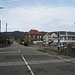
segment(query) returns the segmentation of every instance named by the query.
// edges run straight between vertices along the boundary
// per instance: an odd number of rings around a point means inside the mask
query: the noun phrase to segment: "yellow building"
[[[51,35],[48,33],[47,33],[43,36],[43,40],[44,44],[49,44],[50,41],[51,43]]]

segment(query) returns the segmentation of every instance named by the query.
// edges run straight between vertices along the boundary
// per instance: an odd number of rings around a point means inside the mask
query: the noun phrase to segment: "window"
[[[69,35],[68,40],[72,40],[72,37],[70,36]]]
[[[41,36],[40,37],[41,39]]]
[[[29,37],[30,39],[30,34]]]
[[[75,40],[75,37],[72,37],[72,40]]]
[[[31,35],[31,38],[33,38],[33,35]]]
[[[35,35],[33,35],[33,38],[35,38]]]
[[[36,37],[39,38],[39,35]]]
[[[35,35],[35,38],[37,38],[37,35]]]

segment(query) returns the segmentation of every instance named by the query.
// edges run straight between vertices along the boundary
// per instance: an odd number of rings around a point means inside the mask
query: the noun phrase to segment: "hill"
[[[23,38],[24,38],[24,36],[25,32],[15,31],[13,32],[3,32],[2,34],[6,36],[16,38],[16,37]]]

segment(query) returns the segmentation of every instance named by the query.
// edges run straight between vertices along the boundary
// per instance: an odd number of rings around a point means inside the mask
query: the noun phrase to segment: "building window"
[[[63,40],[63,37],[60,37],[60,40]]]
[[[30,36],[29,34],[29,38],[32,38]]]
[[[72,40],[75,40],[75,37],[72,37]]]
[[[36,37],[39,38],[39,35]]]
[[[37,38],[37,35],[35,35],[35,38]]]
[[[31,38],[33,38],[33,35],[31,35]]]
[[[68,40],[72,40],[72,36],[71,38],[69,35]]]
[[[40,38],[41,40],[41,35]]]
[[[35,38],[35,35],[33,35],[33,38]]]
[[[64,40],[66,40],[66,36],[64,36]]]

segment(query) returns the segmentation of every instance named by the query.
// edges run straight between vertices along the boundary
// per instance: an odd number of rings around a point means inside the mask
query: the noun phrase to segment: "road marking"
[[[59,58],[63,60],[71,62],[71,60],[65,59],[59,56],[56,56]]]
[[[70,61],[72,60],[66,59],[56,55],[53,55],[45,54],[49,56],[54,56],[65,61],[66,61],[70,62],[75,63],[75,62]]]
[[[22,56],[21,54],[22,58],[27,66],[32,75],[34,75],[34,74],[31,68],[27,62],[23,55]]]
[[[53,60],[50,59],[48,60],[40,60],[28,61],[29,64],[43,64],[54,63],[58,63],[67,62],[59,59],[51,59]]]
[[[19,53],[19,51],[9,51],[7,52],[0,52],[1,53]]]
[[[26,64],[22,61],[18,61],[20,62],[17,61],[15,62],[0,62],[0,66],[15,66],[20,65],[24,65]]]
[[[0,53],[20,53],[21,52],[19,48],[18,51],[9,51],[3,52],[1,51]],[[2,49],[1,48],[1,50],[2,50]]]
[[[35,75],[32,70],[28,63],[27,62],[23,55],[21,55],[22,58],[27,67],[31,73],[33,75]],[[20,48],[19,51],[20,52],[21,52]]]
[[[20,48],[19,50],[18,48],[19,52],[21,52]]]

